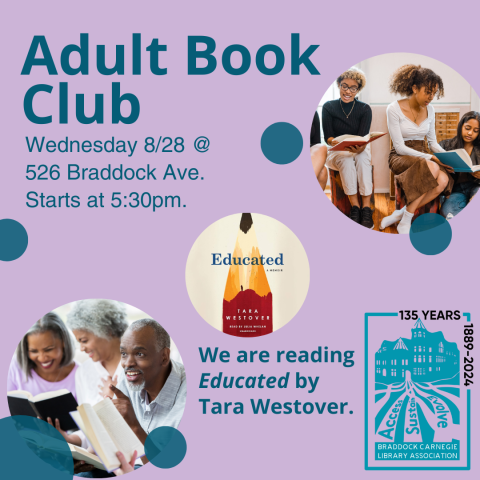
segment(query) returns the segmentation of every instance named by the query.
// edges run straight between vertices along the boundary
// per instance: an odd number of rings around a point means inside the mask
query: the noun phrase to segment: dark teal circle
[[[185,438],[180,431],[172,427],[163,426],[155,429],[147,436],[145,443],[145,452],[146,456],[151,463],[157,467],[165,469],[172,468],[181,463],[186,455],[187,447]]]
[[[37,480],[72,480],[73,474],[73,458],[68,444],[60,433],[46,422],[33,417],[25,416],[13,416],[0,419],[0,450],[2,454],[1,477],[7,479],[33,478]]]
[[[2,219],[0,222],[0,260],[5,261],[12,261],[17,259],[23,255],[28,245],[28,235],[26,230],[21,223],[11,219]]]
[[[444,251],[450,244],[452,237],[452,231],[450,223],[441,215],[433,213],[425,213],[417,218],[412,224],[410,231],[410,241],[416,250],[425,255],[436,255]]]
[[[261,139],[261,148],[263,153],[267,159],[274,163],[283,165],[291,163],[298,158],[303,148],[303,140],[300,131],[292,124],[284,122],[279,122],[271,125],[263,132]]]

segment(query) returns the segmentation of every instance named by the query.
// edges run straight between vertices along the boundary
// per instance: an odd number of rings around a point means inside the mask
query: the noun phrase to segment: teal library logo
[[[465,406],[465,391],[461,396],[460,377],[460,352],[456,342],[452,341],[453,331],[449,332],[450,324],[438,331],[429,331],[422,320],[418,319],[413,325],[398,321],[396,314],[366,314],[366,347],[371,349],[366,355],[366,469],[423,469],[458,468],[463,469],[468,450],[466,442],[467,418]],[[384,316],[396,317],[389,320],[378,318]],[[380,331],[374,327],[382,327]]]
[[[447,341],[442,331],[429,332],[419,318],[411,330],[410,338],[400,337],[394,341],[384,340],[375,355],[375,428],[376,458],[394,458],[399,460],[424,459],[459,459],[458,430],[460,423],[460,410],[458,404],[460,393],[459,383],[460,373],[459,357],[460,353],[456,343]]]

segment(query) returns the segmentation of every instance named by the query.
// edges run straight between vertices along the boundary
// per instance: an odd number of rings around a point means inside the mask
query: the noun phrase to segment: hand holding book
[[[134,471],[134,466],[137,454],[137,453],[138,452],[134,451],[130,462],[128,462],[122,452],[117,452],[116,454],[121,464],[120,468],[114,470],[114,475],[119,476]]]
[[[79,436],[74,433],[73,434],[69,434],[63,430],[62,430],[60,426],[60,422],[58,418],[55,419],[55,425],[53,422],[51,418],[47,416],[47,422],[57,430],[64,438],[67,442],[67,443],[72,444],[77,446],[81,446],[81,440]]]
[[[145,442],[146,435],[136,417],[135,412],[129,398],[120,390],[116,388],[112,383],[109,388],[112,394],[116,395],[117,399],[112,399],[112,402],[115,406],[118,411],[122,416],[126,422],[143,443]],[[145,438],[140,438],[139,433],[142,432],[145,434]]]

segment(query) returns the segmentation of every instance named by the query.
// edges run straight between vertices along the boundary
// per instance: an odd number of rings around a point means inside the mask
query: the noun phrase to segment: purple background
[[[425,257],[413,249],[407,237],[369,232],[340,215],[321,191],[313,174],[307,145],[312,116],[324,92],[340,72],[363,59],[388,52],[410,51],[437,58],[457,71],[480,92],[474,33],[465,35],[470,21],[479,17],[480,5],[442,2],[423,6],[408,0],[389,10],[385,1],[356,2],[262,2],[246,0],[232,5],[217,1],[187,2],[80,2],[18,2],[2,7],[0,38],[2,66],[0,217],[18,219],[29,232],[29,247],[18,261],[0,264],[4,347],[0,353],[5,367],[0,372],[0,384],[6,382],[7,366],[21,335],[44,313],[67,302],[85,298],[114,298],[143,309],[165,326],[178,346],[186,366],[189,384],[187,407],[180,428],[188,442],[188,453],[182,464],[161,474],[170,478],[199,477],[220,478],[329,476],[335,478],[384,476],[384,472],[364,472],[363,314],[367,311],[397,311],[403,309],[458,309],[472,313],[474,325],[478,309],[477,286],[472,248],[478,235],[478,197],[466,212],[452,221],[453,239],[447,251],[436,257]],[[221,334],[202,320],[190,303],[185,286],[185,264],[191,245],[206,226],[228,214],[254,211],[276,218],[295,232],[307,251],[311,268],[310,292],[301,310],[289,324],[268,337],[246,340]],[[187,75],[187,35],[208,35],[217,41],[217,52],[236,42],[246,46],[253,55],[261,45],[272,43],[282,47],[287,57],[285,70],[275,77],[263,76],[253,68],[244,76],[230,76],[220,69],[205,77]],[[108,163],[117,164],[198,167],[205,180],[194,182],[26,182],[26,164],[76,163],[100,167]],[[199,346],[236,350],[313,350],[320,346],[356,352],[354,368],[331,365],[203,365],[199,359]],[[292,381],[287,391],[198,391],[200,373],[221,371],[233,375],[284,375],[287,370],[321,378],[315,394],[295,390]],[[45,135],[53,139],[106,139],[110,136],[140,141],[135,156],[98,154],[28,154],[24,136]],[[112,191],[179,194],[187,207],[153,212],[140,209],[86,209],[86,196],[102,192],[109,198]],[[259,149],[263,129],[280,120],[297,125],[306,140],[302,155],[293,163],[282,167],[266,160]],[[285,401],[348,401],[354,415],[252,415],[248,399],[259,397]],[[160,78],[148,73],[148,57],[144,53],[141,78],[130,76],[131,33],[141,32],[143,49],[156,37],[169,48],[161,57],[169,74]],[[122,92],[135,92],[141,103],[141,118],[133,125],[111,125],[109,119],[111,82],[120,80]],[[79,42],[79,33],[90,33],[90,76],[68,77],[60,72],[59,59],[63,46]],[[40,82],[55,86],[42,104],[56,115],[53,125],[32,125],[23,114],[23,96],[29,87]],[[19,76],[33,35],[45,35],[60,74],[50,77],[35,67],[31,76]],[[92,105],[94,93],[105,93],[106,124],[83,126],[74,121],[73,94],[86,93],[87,104]],[[28,209],[24,197],[30,189],[60,195],[66,192],[82,195],[84,204],[78,209]],[[310,44],[322,45],[312,57],[322,76],[310,76],[302,66],[301,76],[289,75],[290,33],[300,33],[302,51]],[[126,76],[104,77],[96,73],[94,45],[107,44],[107,62],[115,44],[126,44]],[[184,136],[189,147],[186,153],[153,156],[138,152],[146,136]],[[202,415],[198,398],[245,402],[245,415]],[[69,81],[70,124],[58,125],[58,82]],[[472,409],[472,471],[458,473],[466,479],[478,475],[478,411]],[[210,152],[198,155],[190,144],[201,134],[211,139]],[[410,478],[449,478],[450,472],[408,472]],[[151,464],[134,475],[149,479],[160,474]],[[0,416],[8,415],[6,396],[0,396]],[[476,385],[472,388],[473,405],[478,404]],[[404,472],[389,472],[389,477],[404,477]]]

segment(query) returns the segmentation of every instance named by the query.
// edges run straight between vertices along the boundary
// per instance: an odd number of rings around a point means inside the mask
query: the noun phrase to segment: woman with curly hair
[[[457,134],[454,138],[441,141],[440,146],[446,151],[464,148],[470,156],[473,165],[480,165],[480,113],[475,111],[471,111],[463,115],[457,127]],[[468,203],[480,188],[480,172],[461,172],[454,175],[455,182],[453,187],[452,194],[443,202],[440,214],[449,220],[459,213]]]
[[[372,116],[372,111],[369,105],[360,101],[356,97],[366,85],[366,78],[363,72],[353,66],[337,78],[337,83],[340,93],[340,99],[327,102],[323,105],[322,114],[323,132],[327,143],[331,148],[339,142],[334,138],[346,134],[360,136],[366,136],[370,131]],[[352,206],[350,216],[352,220],[370,229],[374,227],[370,202],[373,185],[370,145],[353,147],[348,147],[346,151],[338,152],[329,150],[327,154],[326,163],[329,168],[339,171],[344,190]],[[357,183],[362,197],[362,206],[360,205],[357,194]]]
[[[389,166],[406,197],[406,207],[383,219],[380,226],[382,230],[396,222],[400,222],[397,227],[398,234],[408,234],[415,211],[443,193],[449,195],[453,185],[452,168],[443,164],[425,148],[424,139],[426,135],[430,152],[437,153],[445,151],[437,142],[435,130],[435,110],[430,104],[435,97],[440,98],[445,94],[442,79],[430,69],[414,65],[404,65],[393,73],[390,84],[390,92],[406,97],[390,104],[387,108],[387,123],[393,146],[389,156]]]
[[[88,354],[89,359],[85,361],[77,371],[75,380],[78,404],[88,403],[93,405],[104,399],[105,394],[110,393],[109,384],[116,385],[118,376],[123,370],[120,364],[121,357],[120,348],[120,339],[128,327],[128,323],[126,319],[126,310],[123,304],[115,301],[99,299],[77,301],[67,316],[67,325],[72,331],[80,345],[80,350]],[[68,442],[86,448],[87,444],[85,436],[80,431],[69,435],[61,429],[56,419],[55,424],[49,419],[49,423],[56,427]]]

